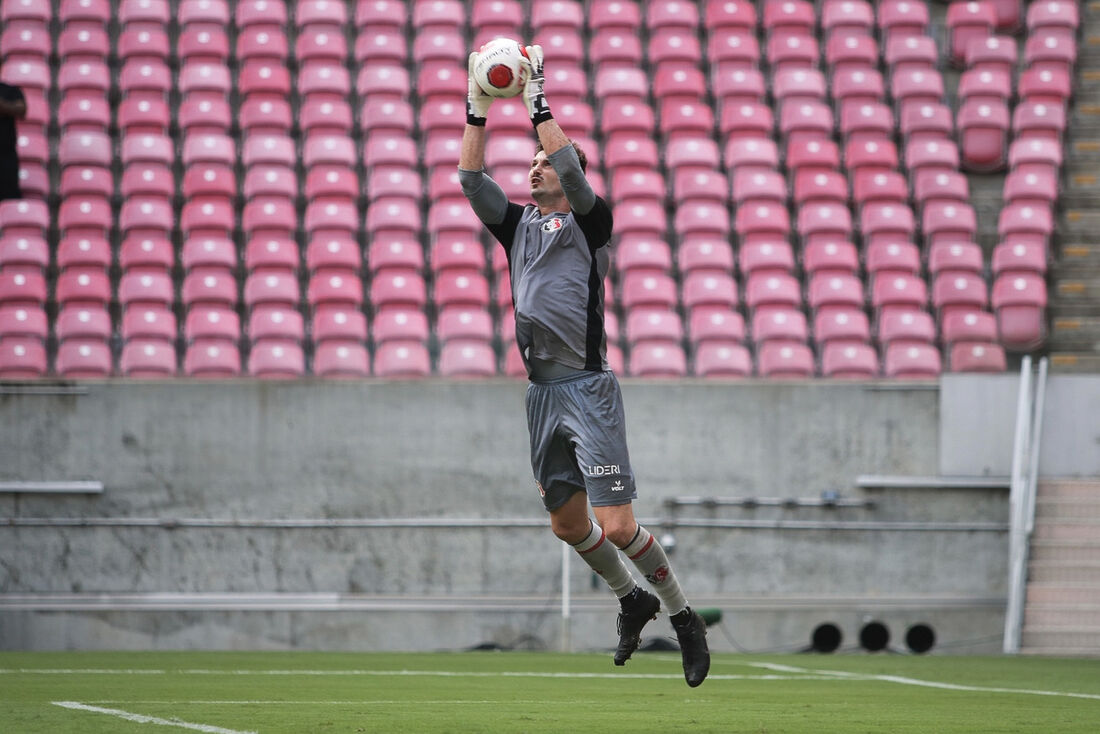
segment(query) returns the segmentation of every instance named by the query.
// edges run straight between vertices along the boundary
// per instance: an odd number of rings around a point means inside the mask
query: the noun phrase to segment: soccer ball
[[[527,58],[523,48],[517,41],[507,38],[497,38],[483,45],[479,50],[473,66],[474,81],[490,96],[501,98],[515,97],[522,92],[527,79],[527,69],[521,60]]]

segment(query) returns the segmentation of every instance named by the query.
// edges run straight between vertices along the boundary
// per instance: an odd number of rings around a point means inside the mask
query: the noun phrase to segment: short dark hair
[[[583,172],[586,172],[588,160],[584,150],[575,140],[571,139],[569,141],[576,152]],[[535,153],[539,152],[544,149],[541,141],[536,141],[536,146]]]

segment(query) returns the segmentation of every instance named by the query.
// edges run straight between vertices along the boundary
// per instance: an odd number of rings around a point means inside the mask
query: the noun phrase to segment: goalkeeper
[[[643,627],[664,605],[680,644],[687,685],[698,686],[707,676],[710,661],[704,620],[689,607],[663,548],[651,533],[636,522],[630,502],[637,496],[626,443],[624,414],[619,383],[607,364],[603,284],[608,268],[613,219],[608,203],[594,193],[584,175],[587,163],[584,152],[566,136],[553,117],[544,92],[543,53],[538,45],[525,47],[528,78],[522,94],[538,139],[529,174],[533,206],[509,202],[503,191],[483,170],[486,141],[485,123],[492,98],[483,92],[470,73],[466,120],[459,162],[460,184],[475,213],[504,248],[510,271],[517,343],[529,375],[526,403],[533,473],[556,536],[572,546],[620,599],[619,640],[613,663],[622,666],[637,648]],[[618,551],[622,551],[650,584],[657,596],[639,586]],[[476,55],[470,54],[471,73]]]

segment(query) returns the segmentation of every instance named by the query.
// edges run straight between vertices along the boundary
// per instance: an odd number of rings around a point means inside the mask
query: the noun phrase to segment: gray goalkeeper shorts
[[[626,504],[637,498],[626,442],[624,412],[619,382],[611,371],[586,373],[552,381],[529,382],[526,394],[526,411],[530,437],[532,470],[546,509],[553,510],[561,506],[576,492],[587,492],[591,506],[606,506]]]

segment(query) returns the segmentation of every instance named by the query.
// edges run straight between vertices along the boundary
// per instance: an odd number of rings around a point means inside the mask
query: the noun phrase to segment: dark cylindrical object
[[[871,621],[864,625],[860,632],[860,642],[861,646],[868,651],[875,652],[885,649],[889,642],[890,636],[889,630],[883,623],[876,621]]]
[[[910,651],[919,654],[927,653],[935,644],[935,632],[931,626],[923,623],[919,623],[910,627],[907,632],[905,640],[906,644]]]
[[[831,653],[838,649],[842,640],[842,634],[840,629],[834,624],[830,622],[826,622],[819,625],[813,630],[811,640],[811,647],[814,652],[827,653]]]

